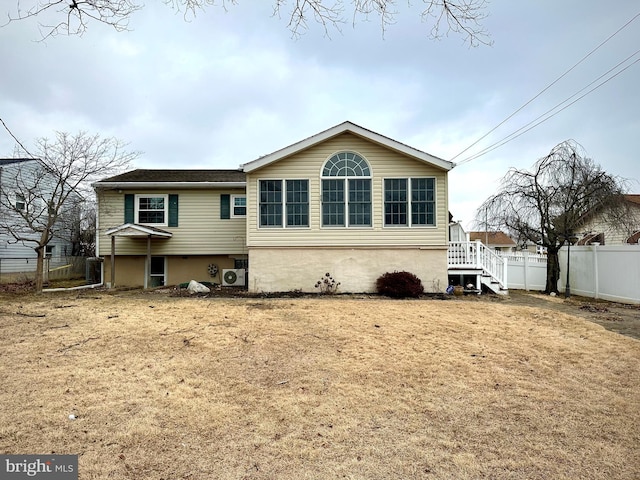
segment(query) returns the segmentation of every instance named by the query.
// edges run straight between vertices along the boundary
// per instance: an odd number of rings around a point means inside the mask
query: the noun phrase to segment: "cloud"
[[[490,4],[490,16],[484,23],[494,42],[492,47],[468,48],[456,34],[437,41],[428,40],[429,27],[420,21],[417,8],[401,7],[397,22],[383,33],[375,18],[330,31],[330,39],[317,24],[297,39],[286,29],[287,19],[272,17],[272,3],[242,1],[227,9],[209,8],[188,21],[160,2],[150,3],[132,17],[130,32],[119,33],[94,23],[83,37],[55,37],[39,43],[35,23],[13,23],[0,29],[0,116],[26,144],[55,130],[86,130],[119,137],[144,154],[138,161],[137,167],[192,168],[233,168],[347,120],[445,159],[452,158],[508,117],[637,13],[633,2],[612,8],[604,2],[590,4],[588,8],[579,0],[526,2],[496,0]],[[593,158],[614,174],[640,179],[640,165],[637,161],[640,99],[637,93],[639,63],[623,74],[538,127],[486,155],[455,168],[450,175],[450,207],[456,218],[470,223],[476,206],[495,190],[496,182],[510,167],[527,168],[559,142],[569,138],[579,141]],[[638,19],[504,125],[455,160],[459,161],[498,141],[569,96],[637,49],[640,33]],[[0,151],[10,156],[14,141],[4,132],[0,132]]]

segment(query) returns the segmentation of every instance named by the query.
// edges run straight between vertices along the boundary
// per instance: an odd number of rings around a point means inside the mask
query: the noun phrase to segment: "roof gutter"
[[[220,189],[237,188],[246,188],[246,182],[96,182],[91,185],[96,189],[108,189],[153,188],[170,188],[193,189],[207,189],[216,188]]]

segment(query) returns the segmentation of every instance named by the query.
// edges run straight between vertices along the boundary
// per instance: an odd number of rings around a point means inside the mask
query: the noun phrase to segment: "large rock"
[[[188,285],[187,289],[189,293],[193,294],[198,293],[209,293],[210,289],[206,286],[194,280],[191,280]]]

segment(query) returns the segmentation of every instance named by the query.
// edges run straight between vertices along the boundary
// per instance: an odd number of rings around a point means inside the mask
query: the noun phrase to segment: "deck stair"
[[[477,239],[476,241],[463,241],[449,242],[448,257],[448,269],[449,275],[474,275],[476,278],[475,290],[481,290],[481,285],[484,285],[493,292],[497,294],[504,295],[508,294],[507,281],[507,259],[502,257],[489,248]]]

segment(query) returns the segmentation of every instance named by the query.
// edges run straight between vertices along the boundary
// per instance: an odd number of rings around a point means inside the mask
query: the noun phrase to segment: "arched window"
[[[345,151],[334,154],[328,159],[322,169],[322,225],[335,227],[358,226],[372,226],[371,187],[371,170],[367,161],[357,153]]]

